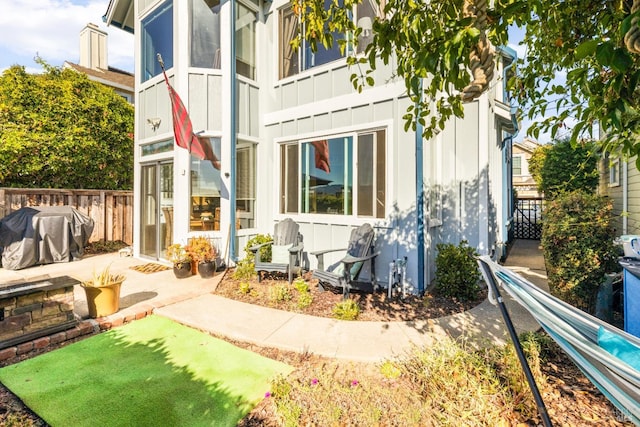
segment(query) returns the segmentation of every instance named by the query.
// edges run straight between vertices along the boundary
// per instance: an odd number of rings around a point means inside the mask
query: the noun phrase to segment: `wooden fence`
[[[0,218],[1,218],[22,207],[37,206],[60,206],[64,205],[71,206],[93,219],[95,224],[90,241],[104,240],[109,241],[123,241],[129,244],[133,244],[133,191],[93,190],[43,189],[0,188]]]

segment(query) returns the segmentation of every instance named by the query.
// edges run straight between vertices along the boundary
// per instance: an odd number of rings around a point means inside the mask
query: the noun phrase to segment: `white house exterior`
[[[498,79],[480,99],[465,105],[465,119],[454,119],[430,142],[404,130],[403,116],[409,103],[402,80],[392,78],[392,69],[381,67],[375,73],[377,85],[358,94],[348,80],[352,71],[336,51],[291,51],[287,41],[298,27],[288,1],[237,0],[220,3],[216,0],[111,0],[104,20],[135,34],[136,98],[134,256],[162,260],[166,246],[204,233],[215,240],[222,255],[242,258],[245,243],[258,233],[272,233],[274,223],[288,216],[300,224],[306,253],[321,249],[345,247],[352,227],[369,222],[377,232],[376,278],[383,285],[387,283],[389,261],[408,256],[407,275],[415,290],[424,290],[433,278],[436,243],[445,242],[457,244],[463,239],[483,253],[502,257],[511,215],[508,200],[511,193],[508,163],[512,134],[515,130],[501,79],[510,60],[506,54],[497,63]],[[187,107],[196,132],[209,137],[220,162],[219,171],[211,162],[199,160],[174,144],[170,99],[155,53],[162,53],[169,79]],[[367,0],[353,14],[364,27],[377,9]],[[231,5],[235,5],[235,46],[231,45]],[[423,192],[417,192],[416,174],[423,168]],[[415,204],[422,199],[424,212],[422,219]],[[310,268],[315,268],[315,259],[309,255]],[[237,62],[230,63],[234,46]],[[424,266],[420,262],[419,251],[424,254]],[[234,64],[238,79],[231,76]]]

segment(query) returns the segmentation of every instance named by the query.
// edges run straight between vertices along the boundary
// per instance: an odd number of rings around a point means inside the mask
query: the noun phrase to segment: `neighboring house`
[[[626,160],[618,158],[614,159],[610,159],[606,154],[599,164],[600,177],[599,188],[599,194],[607,196],[612,200],[613,204],[614,225],[616,229],[616,235],[633,234],[640,234],[640,173],[636,166],[636,157]]]
[[[288,44],[300,26],[288,0],[239,0],[221,3],[217,0],[160,1],[152,0],[111,0],[104,18],[107,24],[135,33],[136,102],[134,212],[134,256],[163,260],[166,247],[172,242],[186,243],[189,236],[206,234],[216,241],[221,254],[242,257],[245,243],[258,233],[272,233],[274,223],[288,216],[300,224],[306,252],[346,246],[351,228],[368,221],[377,231],[376,279],[386,285],[390,262],[408,256],[407,277],[417,291],[424,290],[434,276],[436,245],[442,242],[458,243],[463,239],[484,254],[504,255],[510,220],[510,143],[515,130],[508,98],[500,82],[465,108],[465,119],[452,118],[447,127],[429,142],[413,132],[405,132],[402,117],[410,103],[402,79],[393,78],[392,69],[381,66],[374,72],[377,85],[358,94],[351,85],[349,70],[338,48],[312,53],[306,43],[296,52]],[[208,138],[220,163],[199,160],[174,144],[170,98],[156,54],[161,53],[170,82],[188,108],[195,132]],[[378,11],[376,3],[365,0],[354,11],[354,18],[364,29],[358,51],[363,49],[370,34],[369,23]],[[516,53],[503,48],[495,75],[502,80]],[[235,9],[235,42],[231,41],[231,4]],[[420,186],[416,184],[421,169],[425,172]],[[315,258],[309,255],[310,268],[315,268]],[[415,208],[421,200],[423,209]]]
[[[537,191],[537,186],[529,171],[529,160],[533,152],[536,148],[540,147],[540,143],[525,137],[522,141],[513,143],[512,164],[512,168],[513,186],[517,193],[518,197],[541,197],[541,194]]]
[[[130,103],[134,103],[134,98],[135,79],[134,74],[108,66],[107,45],[107,33],[101,30],[95,24],[89,23],[85,27],[80,34],[80,59],[78,64],[65,61],[62,67],[74,69],[79,72],[87,75],[89,79],[109,87],[113,88],[115,92],[123,97]]]

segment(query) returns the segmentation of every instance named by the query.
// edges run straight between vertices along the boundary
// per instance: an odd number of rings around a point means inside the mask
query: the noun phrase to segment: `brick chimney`
[[[91,69],[108,69],[107,54],[107,33],[103,31],[95,24],[89,23],[80,33],[80,60],[79,65]]]

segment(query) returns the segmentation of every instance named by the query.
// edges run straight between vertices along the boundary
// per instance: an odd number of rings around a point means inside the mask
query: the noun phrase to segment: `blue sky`
[[[40,70],[39,65],[34,62],[33,58],[38,55],[51,65],[58,66],[66,61],[79,63],[79,33],[89,22],[95,24],[108,33],[108,62],[110,66],[133,72],[133,35],[113,27],[106,27],[102,20],[110,0],[0,0],[0,72],[15,64],[25,66],[28,72],[36,72]]]

